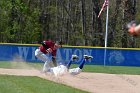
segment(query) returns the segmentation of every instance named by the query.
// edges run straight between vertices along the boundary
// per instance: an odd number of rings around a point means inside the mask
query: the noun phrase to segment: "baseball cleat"
[[[93,58],[93,56],[84,55],[84,59],[89,59]]]
[[[72,55],[72,58],[70,59],[74,60],[80,58],[76,55]]]

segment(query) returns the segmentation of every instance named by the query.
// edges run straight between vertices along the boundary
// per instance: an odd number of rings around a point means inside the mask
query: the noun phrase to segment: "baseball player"
[[[137,26],[135,21],[131,21],[131,22],[127,24],[128,32],[130,34],[134,36],[136,36],[140,35],[140,24],[138,25]]]
[[[78,57],[77,55],[72,55],[71,59],[66,66],[64,65],[58,65],[60,66],[50,68],[50,72],[54,74],[56,76],[60,76],[65,74],[68,73],[72,75],[76,75],[80,73],[82,70],[86,61],[89,59],[94,58],[92,56],[84,55],[84,59],[82,61],[79,65],[79,66],[75,68],[71,68],[70,70],[70,67],[73,61],[74,61],[79,58]]]
[[[53,60],[55,66],[57,66],[55,59],[56,61],[56,53],[58,48],[62,47],[62,42],[61,41],[59,42],[54,42],[50,40],[46,40],[46,41],[41,42],[41,46],[39,46],[39,48],[35,50],[35,55],[36,57],[44,62],[43,71],[43,72],[47,72],[50,68],[50,64]]]

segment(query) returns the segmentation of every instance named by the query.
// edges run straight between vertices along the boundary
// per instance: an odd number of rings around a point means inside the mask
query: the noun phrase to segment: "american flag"
[[[109,1],[110,0],[105,0],[100,11],[98,15],[98,19],[99,18],[102,12],[106,7],[107,5],[108,7]]]

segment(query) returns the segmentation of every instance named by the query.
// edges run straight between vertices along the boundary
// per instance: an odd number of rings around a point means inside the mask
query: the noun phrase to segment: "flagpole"
[[[109,9],[109,5],[108,3],[107,7],[106,20],[106,27],[105,40],[105,46],[104,59],[104,67],[106,64],[106,53],[107,43],[108,39],[107,41],[108,37],[108,17]]]

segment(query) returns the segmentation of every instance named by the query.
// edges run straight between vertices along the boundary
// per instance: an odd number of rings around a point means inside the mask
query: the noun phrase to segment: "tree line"
[[[104,2],[104,0],[0,0],[0,12],[1,10],[0,17],[0,42],[5,43],[26,43],[30,44],[35,43],[39,43],[43,40],[50,39],[55,41],[57,40],[61,40],[67,45],[73,45],[77,46],[81,45],[86,46],[100,46],[104,47],[105,37],[106,14],[106,10],[105,8],[103,12],[100,17],[101,18],[98,18],[98,14]],[[107,46],[110,47],[123,47],[127,48],[140,47],[140,38],[138,37],[134,37],[130,35],[127,33],[126,24],[132,20],[140,20],[140,11],[140,5],[139,7],[140,1],[138,0],[109,0],[109,12],[108,35],[108,41]]]

